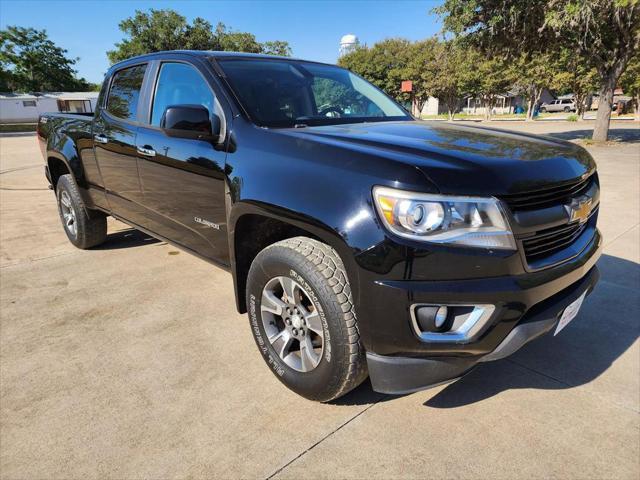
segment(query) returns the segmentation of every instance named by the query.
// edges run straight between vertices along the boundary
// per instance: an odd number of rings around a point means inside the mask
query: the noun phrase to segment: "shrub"
[[[578,115],[576,114],[571,114],[565,119],[568,121],[572,122],[576,122],[578,119]]]

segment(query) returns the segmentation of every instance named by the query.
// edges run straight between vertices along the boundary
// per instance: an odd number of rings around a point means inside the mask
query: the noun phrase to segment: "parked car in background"
[[[576,105],[573,99],[558,99],[551,102],[543,103],[540,108],[540,112],[544,113],[547,112],[576,112]]]

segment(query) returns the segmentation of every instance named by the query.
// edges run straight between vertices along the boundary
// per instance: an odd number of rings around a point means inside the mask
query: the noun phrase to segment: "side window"
[[[122,119],[132,120],[136,119],[138,101],[146,67],[146,65],[140,65],[128,68],[116,72],[112,81],[107,102],[106,110],[111,114]]]
[[[160,126],[161,118],[168,106],[189,104],[194,105],[201,105],[207,108],[211,114],[215,109],[215,98],[210,87],[195,68],[183,63],[163,63],[158,77],[152,111],[151,125]]]

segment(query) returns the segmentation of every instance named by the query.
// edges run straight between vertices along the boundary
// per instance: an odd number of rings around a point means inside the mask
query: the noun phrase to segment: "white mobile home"
[[[98,92],[50,92],[48,93],[35,93],[31,94],[19,93],[0,93],[0,123],[36,123],[40,114],[50,112],[94,112],[97,101]]]

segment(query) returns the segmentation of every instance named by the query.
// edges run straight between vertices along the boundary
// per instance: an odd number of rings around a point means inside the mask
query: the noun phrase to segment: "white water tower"
[[[342,37],[340,41],[339,55],[340,57],[354,50],[359,44],[359,40],[355,35],[351,34],[347,34]]]

